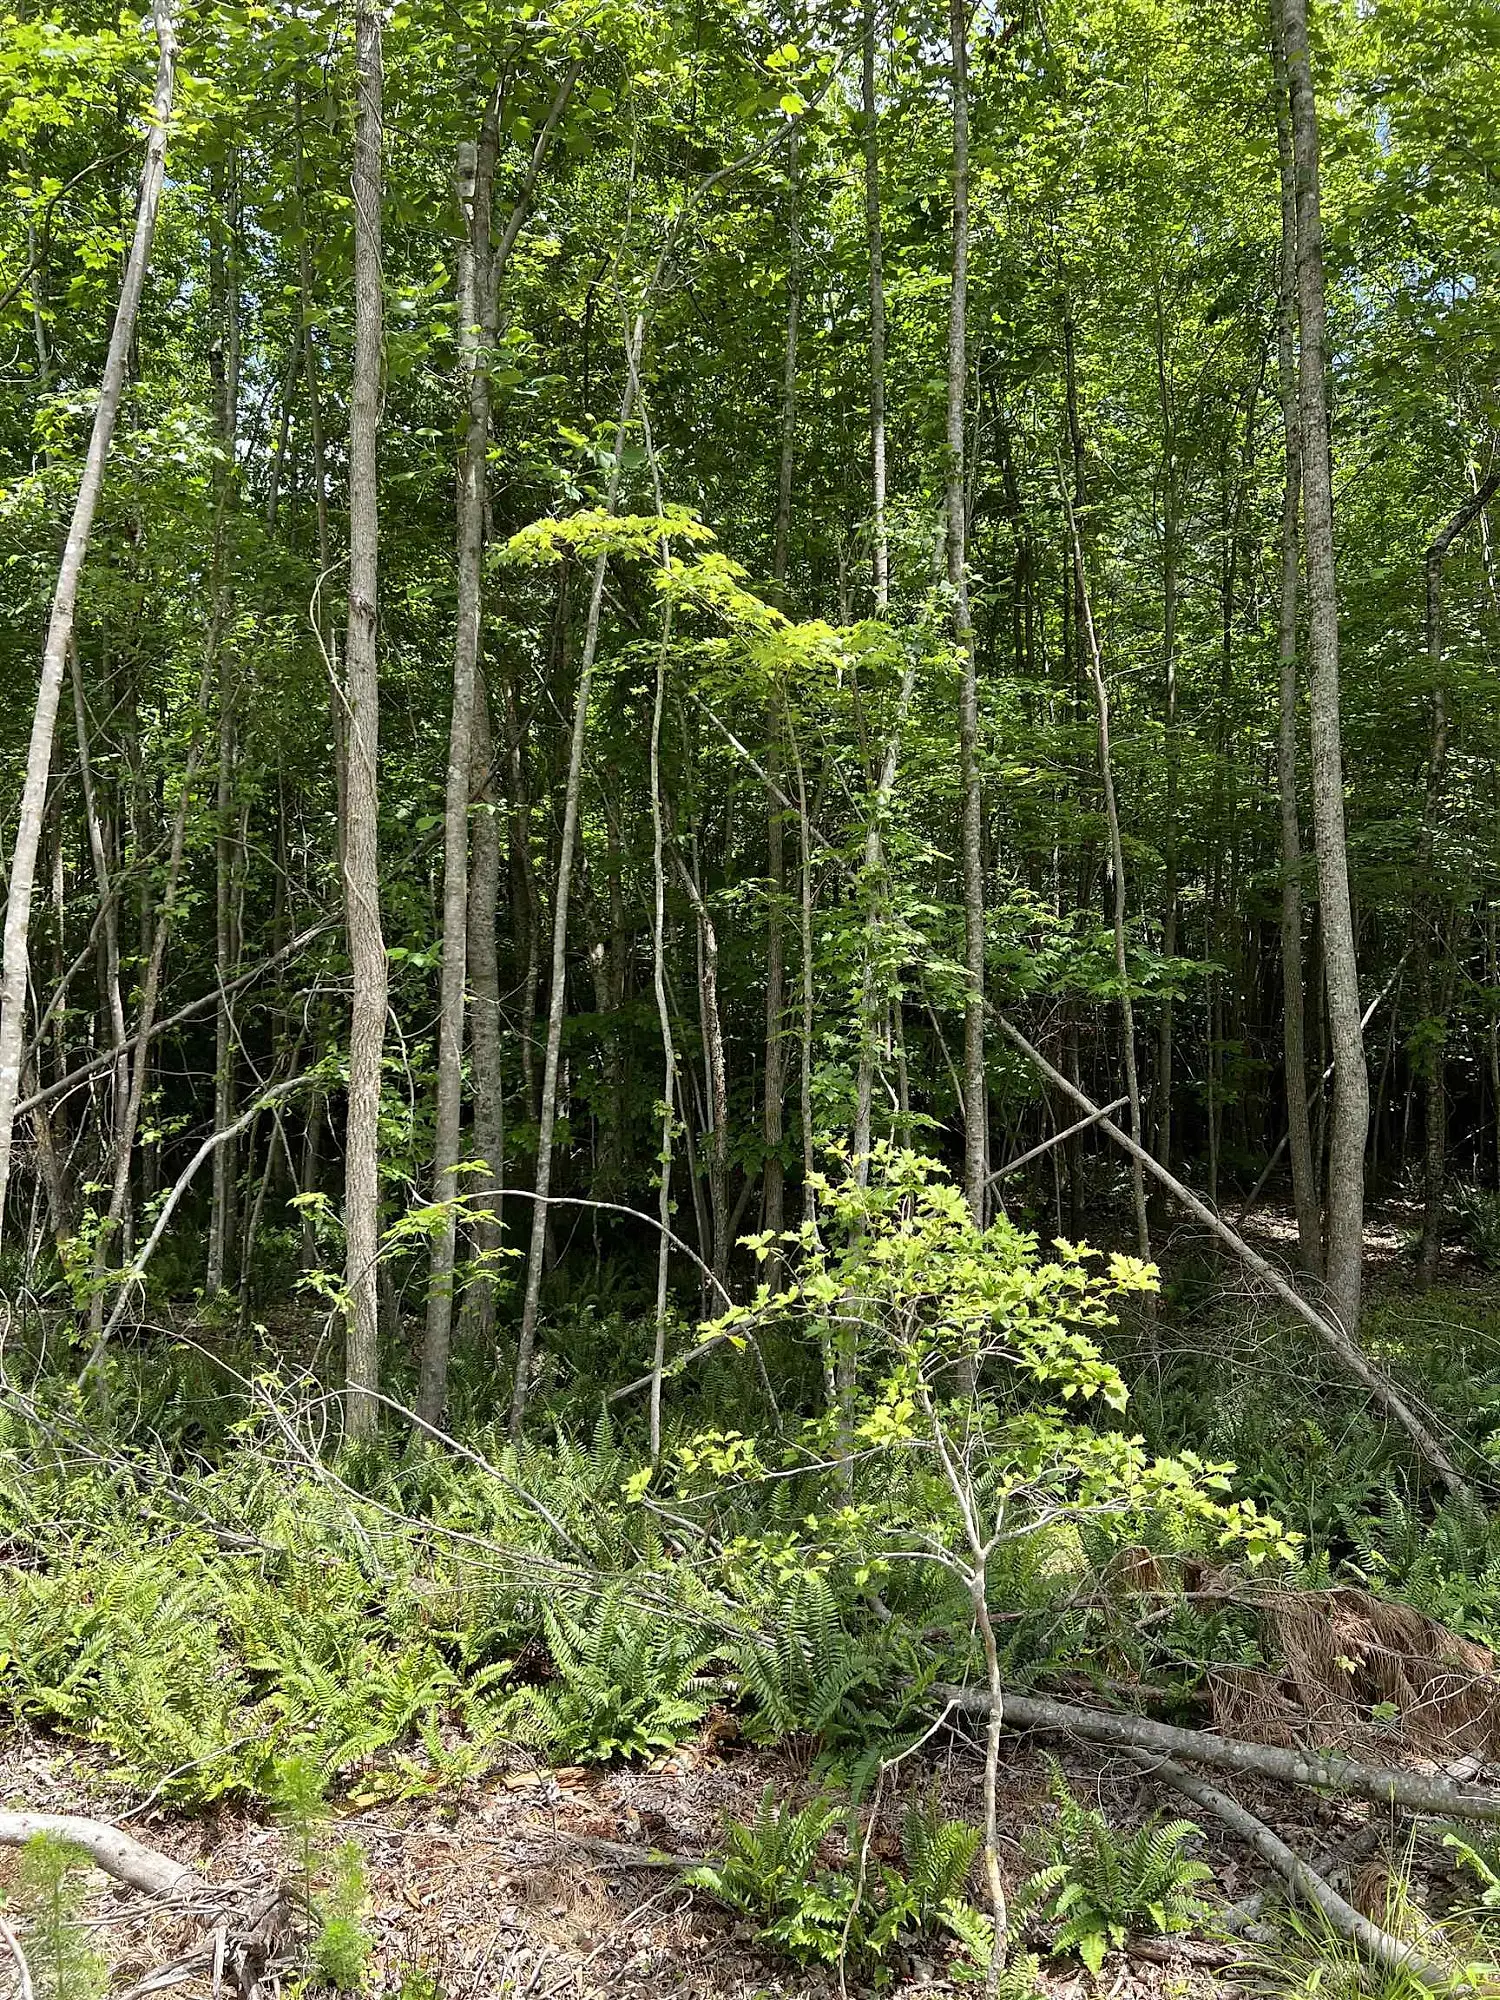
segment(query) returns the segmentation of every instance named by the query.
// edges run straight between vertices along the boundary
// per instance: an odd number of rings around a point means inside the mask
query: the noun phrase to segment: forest
[[[1500,16],[1491,0],[219,0],[0,0],[0,1791],[0,2000],[817,1996],[983,1992],[992,2000],[1405,2000],[1500,1993]]]

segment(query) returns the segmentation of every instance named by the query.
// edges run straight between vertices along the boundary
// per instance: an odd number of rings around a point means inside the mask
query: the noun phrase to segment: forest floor
[[[357,1839],[366,1856],[375,1947],[370,1993],[395,1998],[426,1974],[446,2000],[562,2000],[562,1996],[691,1996],[691,2000],[829,2000],[842,1991],[836,1971],[800,1969],[756,1940],[755,1930],[685,1885],[663,1855],[701,1857],[717,1847],[725,1818],[750,1818],[768,1781],[783,1800],[811,1790],[806,1763],[787,1753],[716,1744],[712,1722],[700,1740],[647,1767],[547,1770],[520,1765],[460,1794],[377,1804],[346,1803],[335,1810],[330,1839]],[[266,1814],[239,1807],[204,1816],[149,1804],[132,1811],[96,1754],[18,1729],[0,1747],[0,1794],[35,1811],[82,1813],[123,1823],[139,1839],[192,1865],[213,1883],[268,1887],[298,1871],[288,1833]],[[1042,1963],[1037,1990],[1051,2000],[1194,2000],[1235,1990],[1236,1948],[1203,1939],[1142,1939],[1107,1959],[1096,1984],[1075,1961]],[[119,1993],[200,1942],[169,1912],[94,1872],[87,1915]],[[1076,1794],[1125,1828],[1174,1803],[1123,1761],[1070,1748],[1061,1761]],[[1022,1873],[1024,1835],[1044,1815],[1049,1773],[1034,1740],[1010,1739],[1001,1771],[1000,1827],[1012,1886]],[[1279,1829],[1305,1853],[1347,1844],[1369,1807],[1282,1795],[1269,1803]],[[945,1811],[980,1818],[979,1759],[959,1745],[902,1786],[940,1784]],[[884,1992],[937,1995],[972,1991],[941,1946],[931,1946],[891,1966]],[[1259,1887],[1243,1856],[1209,1829],[1203,1857],[1215,1871],[1211,1893],[1228,1904]],[[889,1798],[871,1839],[870,1866],[898,1852],[896,1801]],[[173,1988],[185,2000],[210,2000],[208,1977]],[[9,1886],[18,1857],[0,1849],[0,1892]],[[851,1971],[844,1992],[877,1990]]]

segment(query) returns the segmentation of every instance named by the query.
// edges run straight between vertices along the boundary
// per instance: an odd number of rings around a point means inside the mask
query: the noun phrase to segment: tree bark
[[[1304,533],[1307,563],[1313,811],[1329,1024],[1335,1069],[1329,1131],[1326,1215],[1326,1275],[1331,1305],[1351,1337],[1357,1332],[1361,1305],[1364,1204],[1364,1160],[1369,1114],[1369,1086],[1360,1016],[1357,957],[1346,842],[1339,684],[1339,639],[1325,297],[1319,182],[1319,131],[1309,49],[1307,0],[1282,0],[1296,194],[1297,285]]]
[[[75,621],[78,592],[120,406],[165,175],[165,161],[175,73],[175,34],[171,0],[155,0],[158,65],[133,238],[126,264],[82,474],[56,582],[33,717],[6,900],[0,980],[0,1233],[3,1228],[22,1060],[29,971],[29,923],[62,681]]]
[[[950,0],[950,75],[952,110],[952,264],[947,356],[945,531],[947,577],[953,600],[953,636],[960,663],[960,777],[962,796],[962,867],[967,988],[964,1049],[965,1196],[976,1224],[985,1222],[988,1104],[985,1064],[985,918],[982,840],[983,784],[979,766],[977,665],[966,573],[965,415],[967,379],[967,285],[969,238],[967,19],[965,0]]]
[[[503,1236],[500,1197],[505,1175],[505,1136],[497,924],[501,855],[497,793],[492,774],[492,739],[487,691],[482,667],[476,676],[471,737],[471,793],[479,809],[472,829],[467,920],[468,982],[472,1000],[469,1025],[473,1079],[473,1152],[482,1169],[475,1175],[473,1239],[479,1267],[464,1304],[476,1338],[486,1343],[493,1334],[495,1311],[495,1263]]]
[[[433,1182],[432,1199],[445,1210],[433,1237],[424,1341],[420,1361],[417,1414],[428,1425],[440,1423],[447,1397],[457,1219],[453,1204],[458,1193],[469,890],[469,810],[472,776],[472,738],[482,610],[482,571],[490,413],[490,352],[494,337],[496,302],[490,279],[491,197],[498,140],[498,97],[490,97],[476,144],[461,141],[458,158],[458,195],[464,230],[458,269],[458,338],[467,420],[458,480],[456,515],[457,616],[444,819],[444,871]]]
[[[383,320],[382,209],[382,15],[368,0],[360,0],[355,26],[358,100],[353,187],[355,210],[355,343],[349,414],[349,570],[346,663],[348,730],[344,864],[347,939],[352,971],[344,1210],[346,1249],[346,1435],[357,1440],[373,1432],[379,1408],[370,1391],[378,1390],[379,1113],[387,996],[387,969],[381,922],[378,838],[379,677],[377,635],[379,540],[377,445],[382,396]]]
[[[1301,439],[1296,352],[1297,274],[1297,210],[1281,0],[1272,0],[1272,49],[1281,194],[1281,235],[1278,279],[1277,356],[1284,439],[1284,476],[1281,527],[1278,643],[1279,687],[1277,760],[1281,875],[1280,944],[1283,993],[1283,1060],[1288,1119],[1288,1144],[1301,1264],[1316,1277],[1322,1268],[1319,1190],[1314,1162],[1307,1095],[1301,876],[1302,861],[1298,806],[1298,683],[1297,664],[1301,482]]]
[[[872,483],[872,577],[876,615],[884,616],[889,605],[889,556],[887,514],[886,414],[886,319],[884,290],[879,118],[876,83],[877,0],[864,0],[862,19],[862,129],[869,302],[870,436]]]
[[[227,988],[236,968],[234,797],[235,733],[231,662],[225,640],[228,605],[224,541],[234,494],[240,359],[239,355],[237,222],[232,186],[222,190],[214,217],[210,257],[210,288],[215,327],[210,357],[221,455],[215,469],[215,519],[212,620],[218,659],[218,763],[215,832],[215,965],[220,990],[215,1022],[214,1128],[224,1131],[233,1121],[235,1048]],[[235,1157],[233,1142],[227,1142],[214,1153],[205,1290],[214,1297],[225,1286],[234,1219]]]
[[[1096,706],[1098,746],[1113,877],[1113,933],[1116,973],[1120,989],[1121,1039],[1133,1137],[1137,1148],[1143,1150],[1146,1142],[1135,1045],[1134,1009],[1130,993],[1126,927],[1127,893],[1122,833],[1113,776],[1108,693],[1093,615],[1077,518],[1067,502],[1087,663],[1092,680]],[[1148,1261],[1152,1251],[1141,1158],[1131,1155],[1132,1185],[1139,1255]]]

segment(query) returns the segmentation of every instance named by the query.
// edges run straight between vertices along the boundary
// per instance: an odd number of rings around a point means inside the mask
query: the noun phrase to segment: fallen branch
[[[1336,1933],[1351,1943],[1371,1962],[1389,1970],[1406,1972],[1434,1992],[1472,1993],[1478,1990],[1450,1965],[1428,1957],[1419,1944],[1395,1936],[1379,1927],[1350,1904],[1266,1825],[1236,1801],[1171,1759],[1133,1748],[1125,1753],[1145,1772],[1164,1781],[1201,1809],[1213,1814],[1280,1876],[1295,1897],[1318,1908]]]
[[[1477,1497],[1430,1429],[1384,1372],[1372,1363],[1338,1321],[1313,1305],[1283,1274],[1255,1250],[1209,1206],[1156,1160],[1155,1156],[1100,1111],[1084,1093],[1003,1016],[995,1016],[1001,1032],[1055,1086],[1083,1110],[1095,1116],[1094,1122],[1248,1267],[1319,1337],[1349,1373],[1365,1387],[1409,1437],[1423,1459],[1454,1496],[1478,1511]]]
[[[557,1829],[559,1837],[606,1862],[622,1867],[683,1872],[703,1865],[708,1857],[693,1854],[673,1855],[660,1850],[637,1847],[605,1838]]]
[[[1500,1823],[1500,1792],[1480,1790],[1396,1767],[1369,1765],[1341,1754],[1260,1744],[1166,1724],[1135,1715],[1105,1711],[1007,1691],[1004,1697],[1005,1720],[1010,1726],[1071,1735],[1129,1752],[1181,1758],[1242,1775],[1349,1795],[1421,1813]],[[934,1697],[967,1712],[989,1716],[990,1698],[986,1691],[938,1685],[931,1690]]]
[[[211,1894],[209,1886],[193,1868],[143,1844],[109,1823],[83,1817],[39,1812],[0,1812],[0,1846],[20,1846],[39,1835],[49,1835],[84,1849],[101,1870],[127,1886],[153,1897],[172,1898]]]
[[[19,1982],[17,2000],[34,2000],[34,1988],[28,1964],[16,1934],[5,1920],[0,1917],[0,1938],[16,1966]]]

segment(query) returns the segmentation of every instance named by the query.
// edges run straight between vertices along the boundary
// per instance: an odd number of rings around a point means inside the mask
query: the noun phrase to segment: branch
[[[1389,1970],[1407,1973],[1432,1992],[1471,1993],[1476,1990],[1455,1968],[1426,1956],[1419,1945],[1388,1933],[1362,1914],[1293,1851],[1280,1837],[1238,1802],[1169,1759],[1138,1750],[1125,1752],[1146,1773],[1161,1778],[1193,1803],[1214,1814],[1281,1877],[1295,1897],[1318,1908],[1337,1934],[1353,1944],[1367,1960]]]
[[[1022,1728],[1075,1736],[1121,1750],[1184,1758],[1237,1774],[1349,1795],[1421,1813],[1500,1823],[1500,1792],[1469,1787],[1401,1768],[1371,1765],[1334,1753],[1258,1744],[1159,1722],[1136,1715],[1098,1710],[1065,1702],[1006,1691],[1004,1698],[1006,1721]],[[933,1695],[968,1713],[989,1715],[989,1691],[936,1685]]]
[[[1051,1083],[1096,1120],[1101,1129],[1171,1193],[1179,1203],[1246,1264],[1306,1324],[1406,1433],[1421,1456],[1458,1501],[1477,1509],[1476,1495],[1428,1427],[1385,1373],[1370,1361],[1339,1321],[1315,1307],[1282,1273],[1249,1245],[1212,1208],[1174,1176],[1149,1151],[1109,1119],[1005,1017],[995,1015],[1000,1031]]]
[[[38,1812],[6,1812],[0,1812],[0,1846],[20,1846],[39,1835],[49,1835],[84,1849],[99,1868],[127,1886],[153,1897],[174,1898],[210,1893],[208,1884],[193,1868],[139,1842],[109,1823],[84,1817]]]

